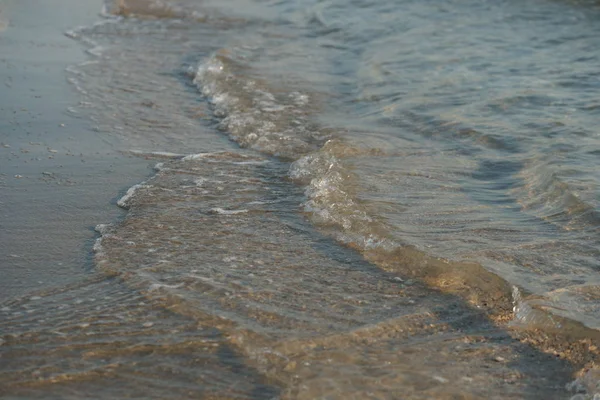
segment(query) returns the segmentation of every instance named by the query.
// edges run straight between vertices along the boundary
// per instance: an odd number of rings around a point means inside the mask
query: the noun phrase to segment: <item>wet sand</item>
[[[11,0],[0,3],[0,163],[0,277],[0,301],[24,295],[28,292],[65,284],[85,277],[91,267],[90,248],[95,235],[92,227],[97,223],[114,220],[121,215],[113,200],[121,192],[150,173],[147,161],[120,153],[118,143],[94,132],[88,119],[72,112],[80,99],[76,90],[67,80],[66,67],[88,60],[81,44],[66,37],[63,32],[82,24],[90,24],[97,20],[102,2],[66,0],[34,5]]]

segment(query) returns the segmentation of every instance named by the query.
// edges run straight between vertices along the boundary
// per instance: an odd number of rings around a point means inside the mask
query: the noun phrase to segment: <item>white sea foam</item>
[[[184,285],[183,283],[170,285],[168,284],[164,284],[154,283],[149,286],[148,290],[152,292],[153,291],[155,291],[163,289],[176,289],[181,287]]]
[[[210,211],[213,213],[225,215],[233,215],[250,212],[246,209],[234,210],[227,210],[220,208],[216,207],[218,208],[212,208]]]
[[[97,255],[102,255],[104,254],[102,244],[103,237],[98,237],[94,242],[93,249],[92,247],[93,252]]]
[[[244,147],[251,147],[270,154],[294,159],[312,149],[310,142],[318,133],[310,130],[303,115],[307,113],[302,109],[308,105],[308,96],[295,92],[288,96],[275,96],[270,88],[240,73],[231,65],[228,58],[216,54],[198,66],[194,82],[213,107],[213,114],[220,119],[219,129],[228,133],[229,137]],[[242,58],[236,61],[243,62]]]
[[[95,47],[88,49],[87,52],[89,54],[98,57],[102,56],[102,55],[105,50],[106,49],[102,46],[95,46]]]
[[[129,203],[132,198],[137,190],[146,188],[150,188],[153,186],[142,183],[141,184],[137,184],[128,189],[128,190],[125,195],[120,198],[117,202],[118,207],[127,208],[129,207]]]
[[[162,158],[171,159],[177,159],[185,157],[185,154],[182,154],[164,151],[151,151],[137,150],[133,149],[131,150],[127,150],[126,152],[137,156],[144,157]]]
[[[99,224],[95,226],[95,231],[101,234],[102,235],[106,234],[112,226],[112,224]]]
[[[193,154],[185,156],[181,159],[184,161],[188,161],[201,159],[211,155],[215,153],[196,153],[198,154]]]
[[[112,227],[112,224],[99,224],[95,226],[95,231],[101,235],[95,241],[92,249],[96,256],[98,263],[105,256],[103,246],[103,239],[113,236],[109,233]]]
[[[196,186],[200,187],[204,185],[207,181],[208,183],[208,179],[203,177],[201,177],[196,179],[195,178],[194,182],[196,185]]]

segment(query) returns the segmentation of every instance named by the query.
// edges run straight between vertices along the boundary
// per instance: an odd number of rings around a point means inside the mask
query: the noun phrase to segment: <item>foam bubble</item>
[[[246,209],[234,210],[227,210],[220,208],[216,207],[218,208],[212,208],[210,211],[213,213],[225,215],[233,215],[245,213],[249,212],[250,211]]]
[[[120,198],[117,202],[117,206],[124,208],[128,208],[131,200],[135,194],[137,190],[146,188],[150,188],[153,186],[142,183],[141,184],[137,184],[128,189],[128,190],[125,195]]]

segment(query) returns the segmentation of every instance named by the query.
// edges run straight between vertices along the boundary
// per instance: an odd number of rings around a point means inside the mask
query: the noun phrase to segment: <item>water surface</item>
[[[156,161],[155,175],[131,188],[117,204],[129,211],[124,221],[101,224],[94,250],[97,275],[79,286],[10,301],[4,308],[4,349],[11,362],[27,351],[33,364],[2,371],[11,393],[41,396],[47,389],[59,396],[91,397],[92,390],[157,399],[176,393],[178,398],[498,398],[568,398],[578,391],[594,395],[598,345],[598,174],[597,101],[598,6],[564,1],[306,1],[179,1],[170,3],[137,0],[107,3],[102,22],[66,33],[86,46],[90,61],[70,68],[67,75],[83,99],[77,109],[89,116],[97,133],[118,140],[124,151]],[[36,317],[71,307],[65,319]],[[40,354],[52,354],[48,363],[39,365]]]

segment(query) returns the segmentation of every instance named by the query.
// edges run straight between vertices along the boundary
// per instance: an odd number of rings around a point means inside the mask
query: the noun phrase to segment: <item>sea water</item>
[[[120,141],[123,151],[156,161],[155,174],[126,191],[117,204],[129,211],[123,221],[103,221],[93,250],[98,274],[79,284],[7,302],[0,310],[5,366],[0,376],[9,396],[93,398],[97,396],[159,398],[354,399],[559,398],[594,396],[600,322],[599,199],[598,73],[600,8],[594,3],[540,0],[395,1],[337,0],[305,1],[125,1],[107,2],[100,23],[66,32],[88,50],[90,61],[70,68],[67,77],[80,92],[79,111],[86,114],[97,132]]]

